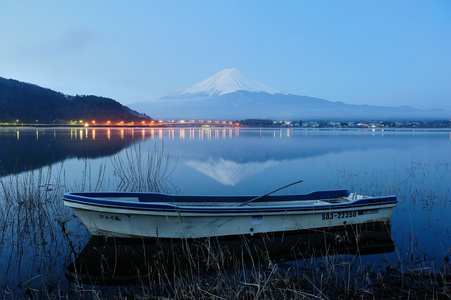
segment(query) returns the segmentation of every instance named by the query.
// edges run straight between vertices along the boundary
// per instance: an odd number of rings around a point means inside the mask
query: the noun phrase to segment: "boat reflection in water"
[[[270,261],[290,261],[343,254],[362,255],[393,252],[395,248],[391,235],[389,222],[360,224],[325,231],[307,230],[282,235],[265,234],[250,236],[239,236],[235,238],[171,239],[154,239],[106,238],[94,235],[79,255],[66,269],[66,276],[71,281],[94,285],[113,285],[136,284],[143,282],[161,282],[162,278],[173,278],[170,276],[204,276],[212,272],[232,270]]]

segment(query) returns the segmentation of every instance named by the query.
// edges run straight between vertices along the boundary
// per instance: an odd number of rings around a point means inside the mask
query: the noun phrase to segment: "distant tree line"
[[[246,120],[236,121],[241,125],[251,127],[266,127],[273,126],[274,123],[273,120],[263,119],[244,119]]]
[[[82,95],[70,96],[45,88],[34,85],[0,77],[0,123],[13,123],[18,121],[20,123],[38,123],[42,124],[63,123],[72,120],[95,120],[98,122],[118,122],[122,121],[127,122],[148,121],[153,120],[148,116],[134,111],[112,99],[95,96],[86,96]]]

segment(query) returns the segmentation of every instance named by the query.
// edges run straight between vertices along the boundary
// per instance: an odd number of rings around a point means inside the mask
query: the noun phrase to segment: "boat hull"
[[[120,207],[73,201],[65,198],[65,204],[72,208],[92,234],[109,237],[135,238],[139,237],[162,238],[190,238],[221,237],[243,235],[253,235],[265,233],[285,233],[303,230],[342,227],[350,225],[379,222],[390,223],[393,208],[396,204],[396,199],[388,201],[378,201],[374,203],[342,205],[336,206],[331,205],[301,206],[276,209],[265,209],[257,207],[252,209],[247,208],[223,209],[187,209],[183,207],[177,207],[171,210],[166,209],[148,209],[128,207]]]

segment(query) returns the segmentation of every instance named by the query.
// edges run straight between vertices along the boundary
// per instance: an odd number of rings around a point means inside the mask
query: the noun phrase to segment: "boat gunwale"
[[[176,205],[169,202],[151,202],[110,200],[106,199],[84,196],[81,195],[115,195],[132,196],[155,195],[183,198],[187,196],[178,196],[159,194],[146,193],[100,192],[83,192],[81,193],[65,193],[62,199],[66,202],[76,203],[92,207],[98,207],[118,209],[137,210],[141,211],[197,213],[247,213],[270,212],[293,211],[305,211],[330,210],[362,207],[375,205],[396,204],[397,200],[396,195],[380,196],[373,197],[367,196],[358,199],[340,203],[309,204],[307,205],[278,205],[264,206],[260,205],[242,206],[237,206],[240,202],[229,202],[235,206],[196,206]],[[298,196],[300,195],[282,195],[280,196],[266,196],[273,200],[271,201],[266,200],[253,203],[272,202],[277,203],[277,199],[281,199]],[[323,191],[313,192],[306,194],[300,194],[304,197],[315,193],[328,192],[344,192],[349,194],[348,190],[331,190],[329,191]],[[211,196],[209,197],[219,199],[238,198],[233,196]],[[238,196],[244,198],[248,197],[252,200],[252,196]],[[328,200],[326,199],[307,199],[310,200]],[[198,196],[202,198],[208,198],[209,196]],[[297,202],[304,201],[298,199]]]

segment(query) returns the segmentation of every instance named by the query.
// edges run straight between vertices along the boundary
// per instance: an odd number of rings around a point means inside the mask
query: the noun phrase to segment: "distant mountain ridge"
[[[207,79],[188,88],[179,93],[151,101],[131,104],[130,107],[145,113],[151,112],[156,119],[174,119],[233,120],[256,119],[291,120],[345,120],[349,121],[360,120],[412,120],[445,119],[451,118],[451,112],[437,109],[433,110],[421,110],[406,106],[395,107],[362,105],[356,105],[330,101],[312,97],[289,94],[269,87],[245,75],[235,68],[223,70]]]
[[[11,79],[0,78],[0,123],[13,123],[19,120],[19,123],[43,123],[50,124],[67,122],[71,120],[96,120],[96,122],[105,122],[107,121],[116,122],[148,121],[153,120],[149,116],[137,112],[127,107],[112,99],[95,96],[71,96],[32,84],[26,83]]]

